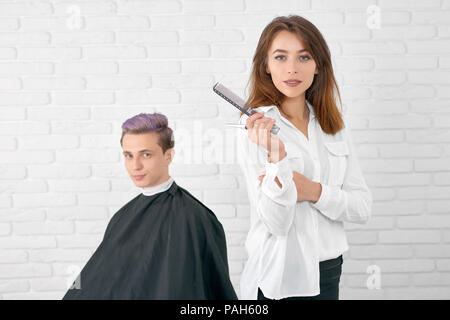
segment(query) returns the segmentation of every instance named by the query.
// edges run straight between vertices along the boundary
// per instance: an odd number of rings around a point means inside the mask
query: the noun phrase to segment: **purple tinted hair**
[[[125,134],[140,134],[153,132],[157,132],[159,136],[158,143],[161,147],[164,154],[167,149],[173,148],[174,146],[173,132],[172,129],[168,127],[168,120],[166,116],[160,113],[155,113],[151,114],[145,113],[141,113],[125,121],[122,125],[122,136],[120,140],[120,144],[122,145],[123,138]]]

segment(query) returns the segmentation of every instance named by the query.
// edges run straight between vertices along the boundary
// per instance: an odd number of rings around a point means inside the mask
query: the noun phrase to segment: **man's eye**
[[[285,56],[281,55],[277,56],[274,58],[277,60],[285,60]]]
[[[130,158],[133,157],[129,154],[125,154],[125,158]]]
[[[144,157],[148,158],[149,156],[150,158],[150,154],[148,153],[144,153]]]

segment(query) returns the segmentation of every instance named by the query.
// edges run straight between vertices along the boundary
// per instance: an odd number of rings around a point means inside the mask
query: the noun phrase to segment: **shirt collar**
[[[316,118],[316,116],[314,110],[314,109],[310,103],[306,100],[306,105],[308,106],[310,113],[309,120],[311,120],[315,118]]]
[[[140,188],[141,192],[146,196],[151,196],[155,194],[163,192],[169,189],[174,181],[172,177],[169,177],[169,179],[167,181],[160,184],[156,186],[144,188]]]
[[[316,116],[314,110],[314,109],[310,103],[306,100],[306,105],[309,109],[310,113],[309,117],[309,121],[310,121],[317,117]],[[279,110],[275,105],[271,105],[271,106],[264,107],[260,107],[257,109],[262,109],[263,112],[266,112],[272,109],[276,109],[277,112],[281,115],[280,111]]]

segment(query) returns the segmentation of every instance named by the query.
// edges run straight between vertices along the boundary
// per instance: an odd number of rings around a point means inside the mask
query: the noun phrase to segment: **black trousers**
[[[342,255],[336,258],[324,261],[319,263],[320,271],[320,294],[316,296],[306,297],[288,297],[280,300],[339,300],[339,285],[342,269],[343,260]],[[265,297],[262,292],[260,288],[258,288],[258,300],[272,300]]]

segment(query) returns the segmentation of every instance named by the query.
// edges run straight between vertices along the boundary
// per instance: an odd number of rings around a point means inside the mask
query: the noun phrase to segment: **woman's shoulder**
[[[332,153],[338,155],[348,155],[350,151],[350,146],[352,142],[351,137],[351,132],[350,128],[346,124],[345,117],[343,117],[343,127],[339,131],[334,134],[329,134],[323,133],[323,142],[326,148]]]

